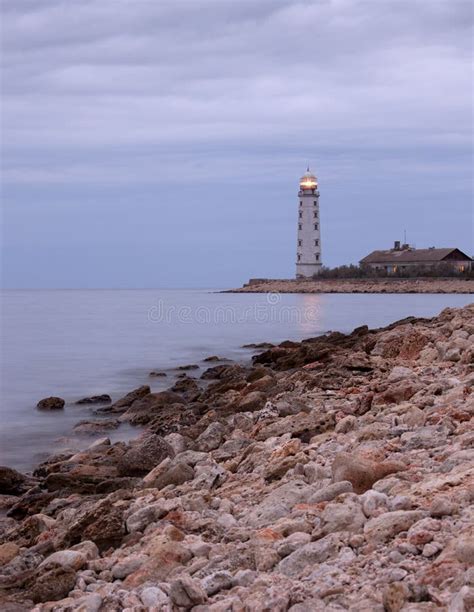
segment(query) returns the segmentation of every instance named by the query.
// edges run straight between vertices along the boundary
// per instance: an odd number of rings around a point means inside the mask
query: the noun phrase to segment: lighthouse
[[[319,273],[322,267],[321,250],[320,222],[319,203],[319,195],[317,179],[308,167],[307,171],[300,179],[298,195],[298,220],[297,245],[296,278],[310,278]]]

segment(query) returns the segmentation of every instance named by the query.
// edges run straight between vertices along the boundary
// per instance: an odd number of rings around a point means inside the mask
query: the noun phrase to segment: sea
[[[445,307],[463,306],[473,301],[472,295],[434,294],[263,294],[223,293],[216,289],[151,289],[147,290],[4,290],[1,295],[1,408],[0,463],[24,471],[30,471],[50,454],[67,449],[85,448],[93,442],[94,437],[76,437],[71,430],[78,421],[94,418],[93,407],[74,403],[82,397],[107,393],[115,400],[136,387],[148,383],[154,392],[171,386],[180,372],[177,368],[183,365],[198,365],[188,374],[198,377],[210,364],[202,360],[210,356],[239,361],[248,361],[255,351],[242,345],[253,343],[298,340],[331,331],[349,332],[355,327],[366,324],[375,329],[411,315],[429,317],[437,314]],[[65,398],[65,410],[50,412],[39,411],[36,407],[38,400],[52,395]],[[112,440],[126,440],[138,434],[137,429],[125,424],[108,434]],[[163,378],[151,378],[150,371],[162,371],[168,375]]]

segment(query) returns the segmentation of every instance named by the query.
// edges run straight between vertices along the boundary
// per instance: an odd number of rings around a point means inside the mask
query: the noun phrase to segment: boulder
[[[37,408],[44,411],[59,410],[63,409],[65,404],[65,400],[59,397],[51,396],[40,400],[37,404]]]
[[[65,533],[58,538],[57,546],[65,545],[69,546],[86,540],[90,540],[95,543],[100,550],[102,550],[119,545],[125,534],[125,524],[123,516],[124,509],[119,505],[115,505],[107,498],[94,504],[82,513],[70,524]]]
[[[112,576],[116,579],[122,580],[130,574],[134,572],[142,566],[149,558],[145,555],[137,554],[133,554],[121,559],[113,566],[112,570]]]
[[[161,499],[155,503],[149,504],[137,510],[128,516],[126,520],[126,525],[128,533],[133,533],[139,531],[143,531],[150,523],[154,523],[179,506],[179,502],[176,498],[171,500]]]
[[[15,470],[6,466],[0,466],[0,494],[18,495],[24,491],[27,480],[26,476]]]
[[[301,412],[295,415],[291,415],[283,418],[279,418],[270,423],[262,422],[262,424],[258,424],[255,430],[255,438],[258,440],[265,440],[270,437],[279,436],[290,433],[292,437],[297,437],[306,443],[314,436],[334,427],[335,423],[335,418],[334,413],[318,411],[312,411],[311,413]]]
[[[135,400],[121,417],[121,420],[130,422],[131,424],[140,425],[147,424],[155,417],[166,407],[170,405],[185,404],[185,401],[180,394],[169,391],[163,391],[156,393],[148,393],[145,397]]]
[[[335,557],[342,545],[336,534],[330,534],[317,541],[306,544],[280,561],[276,568],[278,572],[292,578],[297,578],[317,564],[326,562],[326,561]]]
[[[340,495],[344,493],[348,493],[353,491],[353,488],[351,482],[345,480],[328,485],[322,488],[312,495],[309,499],[309,503],[314,504],[329,501],[331,501]]]
[[[75,433],[92,435],[99,434],[105,431],[112,429],[117,429],[121,422],[117,419],[99,419],[101,420],[89,421],[85,420],[77,423],[73,428]]]
[[[102,394],[101,395],[97,395],[83,398],[79,400],[78,399],[75,403],[79,405],[84,404],[106,404],[111,403],[112,400],[109,394]]]
[[[207,600],[207,594],[201,586],[199,582],[186,575],[185,575],[176,579],[171,583],[169,595],[173,604],[179,608],[189,609],[200,604],[204,604]]]
[[[221,445],[225,432],[225,427],[221,423],[216,421],[210,424],[199,436],[196,441],[197,450],[206,453],[216,449]]]
[[[16,543],[12,542],[6,542],[0,545],[0,568],[6,565],[19,554],[20,548]]]
[[[334,482],[344,481],[348,481],[352,484],[354,491],[359,494],[363,493],[371,488],[374,483],[388,475],[405,469],[404,465],[398,462],[394,462],[386,461],[378,463],[365,458],[347,453],[339,453],[335,458],[332,465],[332,476]]]
[[[202,582],[202,585],[207,595],[210,597],[223,590],[230,589],[233,585],[233,578],[229,571],[217,571],[205,577]]]
[[[252,391],[241,398],[236,407],[237,410],[241,412],[251,412],[262,409],[266,402],[266,396],[263,392],[259,391]]]
[[[291,481],[276,488],[270,493],[245,516],[245,522],[250,526],[258,528],[268,525],[289,514],[294,505],[308,501],[313,491],[312,487],[300,481]]]
[[[71,567],[57,566],[45,571],[41,570],[36,573],[28,590],[27,594],[35,603],[48,602],[60,600],[67,596],[74,587],[76,582],[76,571]]]
[[[398,510],[400,511],[387,512],[369,520],[364,527],[365,538],[370,542],[377,544],[386,542],[402,531],[406,531],[415,523],[424,517],[426,513],[416,510],[410,511]]]
[[[161,489],[169,485],[179,485],[194,478],[194,469],[189,465],[183,462],[172,462],[164,471],[153,479],[148,478],[146,484],[147,487],[151,487]]]
[[[135,401],[144,397],[150,393],[150,388],[148,385],[144,385],[128,393],[124,396],[115,402],[110,406],[103,407],[98,409],[98,412],[114,412],[118,413],[125,412],[126,409],[132,405]]]
[[[367,519],[363,513],[360,505],[353,501],[347,501],[344,503],[329,503],[322,512],[321,518],[323,526],[323,533],[327,534],[342,531],[346,531],[356,533],[361,531]]]
[[[145,475],[167,457],[174,457],[174,452],[171,446],[160,436],[153,434],[149,434],[131,446],[119,460],[119,470],[122,475],[133,476]]]
[[[87,563],[87,556],[79,551],[69,550],[61,550],[50,555],[40,564],[39,568],[45,568],[58,565],[64,568],[72,568],[77,571],[83,568]]]

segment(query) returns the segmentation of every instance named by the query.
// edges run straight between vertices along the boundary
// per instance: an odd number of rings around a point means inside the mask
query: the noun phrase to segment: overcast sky
[[[294,275],[298,179],[309,164],[320,180],[323,263],[330,266],[357,261],[375,248],[387,248],[406,231],[408,241],[419,246],[455,246],[473,254],[472,147],[472,10],[470,0],[151,0],[1,0],[3,50],[2,116],[3,174],[3,282],[8,287],[219,287],[238,285],[254,276],[287,277]]]

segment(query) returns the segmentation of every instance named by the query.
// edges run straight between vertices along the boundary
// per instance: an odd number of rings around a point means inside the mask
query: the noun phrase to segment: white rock
[[[155,586],[151,586],[143,589],[140,594],[140,598],[143,604],[147,609],[151,609],[156,607],[163,606],[169,602],[169,599],[165,592],[159,588]]]
[[[62,550],[51,554],[40,564],[40,568],[48,566],[52,564],[57,564],[63,567],[69,567],[78,570],[84,567],[87,563],[87,559],[86,555],[78,551],[70,550]]]
[[[371,489],[364,493],[360,498],[363,512],[367,518],[375,517],[387,511],[388,507],[389,500],[388,496],[383,493],[379,492],[375,490]]]

